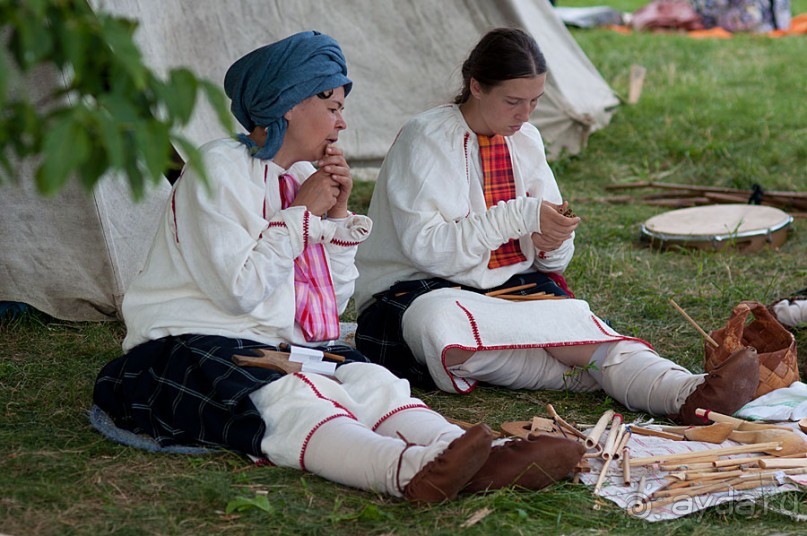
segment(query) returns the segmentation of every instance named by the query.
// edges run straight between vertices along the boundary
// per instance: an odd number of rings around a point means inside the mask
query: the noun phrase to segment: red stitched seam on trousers
[[[482,345],[481,337],[479,331],[478,326],[471,312],[457,301],[454,303],[463,310],[467,317],[469,321],[477,346],[481,347]]]
[[[346,417],[350,418],[351,416],[339,413],[330,416],[316,424],[309,432],[306,437],[303,443],[300,454],[299,459],[299,464],[302,470],[306,470],[304,461],[305,455],[307,448],[309,442],[314,433],[323,425],[332,420],[339,417]]]
[[[420,408],[429,410],[430,409],[427,405],[423,404],[410,404],[402,406],[390,411],[379,419],[371,428],[374,431],[386,420],[390,418],[394,415],[402,411],[410,409]]]

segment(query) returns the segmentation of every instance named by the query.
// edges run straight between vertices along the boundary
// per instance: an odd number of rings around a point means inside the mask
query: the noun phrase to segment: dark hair
[[[486,89],[493,87],[504,81],[517,78],[528,78],[547,73],[546,61],[535,40],[522,30],[511,28],[496,28],[483,36],[463,64],[462,69],[463,86],[461,91],[454,99],[454,104],[462,104],[470,98],[470,79],[474,78]]]
[[[333,89],[329,89],[331,90],[326,90],[321,92],[316,95],[319,98],[324,100],[328,99],[333,95],[334,91]]]

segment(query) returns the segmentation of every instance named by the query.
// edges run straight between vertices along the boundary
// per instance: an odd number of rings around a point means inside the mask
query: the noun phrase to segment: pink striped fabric
[[[339,337],[339,325],[338,306],[323,244],[312,244],[307,242],[303,251],[294,261],[295,307],[295,320],[301,328],[306,341],[312,342],[333,340]],[[282,174],[279,178],[281,205],[283,209],[288,208],[295,198],[300,186],[291,174]]]

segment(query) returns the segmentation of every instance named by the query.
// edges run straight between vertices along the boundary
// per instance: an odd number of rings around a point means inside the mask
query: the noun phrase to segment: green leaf
[[[258,509],[271,514],[275,513],[274,507],[270,504],[266,495],[256,495],[252,498],[240,496],[228,502],[225,512],[226,514],[230,514],[234,512],[241,512],[253,509]]]
[[[53,49],[53,41],[52,36],[43,19],[31,16],[30,13],[16,19],[16,30],[12,37],[11,44],[19,63],[24,70],[28,70],[48,56]]]
[[[70,66],[75,80],[79,82],[85,79],[87,60],[96,52],[89,49],[89,45],[92,38],[92,30],[78,20],[65,18],[57,21],[54,25],[58,44],[56,57],[61,59],[61,63]]]
[[[218,86],[207,80],[203,79],[199,81],[200,88],[204,91],[216,114],[220,123],[228,133],[234,131],[233,117],[230,112],[229,107],[228,100],[224,92]]]
[[[179,123],[185,125],[190,119],[196,102],[197,84],[197,80],[191,71],[184,69],[176,69],[171,71],[169,78],[170,84],[169,90],[174,94],[175,98],[173,102],[172,116],[176,117]]]
[[[136,90],[143,90],[146,86],[147,70],[142,61],[142,57],[132,37],[137,25],[136,21],[106,16],[99,16],[101,35],[113,53],[115,61],[120,65],[131,78],[131,82]]]
[[[118,93],[109,93],[99,97],[98,101],[99,105],[109,113],[112,119],[120,124],[120,128],[132,128],[140,119],[137,111],[130,100]]]
[[[108,157],[104,146],[98,143],[93,143],[89,145],[89,155],[79,167],[79,178],[86,191],[91,191],[104,174],[109,167]]]
[[[0,109],[4,109],[7,96],[8,86],[10,75],[9,75],[11,66],[9,64],[6,54],[5,49],[0,49]]]
[[[36,183],[41,194],[52,195],[64,186],[72,173],[82,164],[89,154],[89,140],[84,126],[77,119],[77,115],[68,113],[55,118],[51,127],[45,131],[42,149],[43,160],[36,172]]]
[[[176,135],[172,137],[174,144],[178,146],[185,155],[186,165],[196,171],[207,189],[208,193],[210,193],[209,182],[207,172],[204,165],[204,161],[198,148],[184,137]]]
[[[166,125],[157,121],[141,121],[135,128],[135,134],[136,146],[139,150],[147,171],[155,183],[162,176],[170,164],[169,158],[170,140],[169,129]]]
[[[99,142],[105,146],[108,158],[108,162],[111,167],[118,169],[124,169],[124,154],[125,150],[122,136],[118,125],[105,110],[96,110],[94,115],[100,136]]]

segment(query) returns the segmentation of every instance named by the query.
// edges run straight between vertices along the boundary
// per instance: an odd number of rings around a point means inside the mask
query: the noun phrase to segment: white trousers
[[[442,452],[449,443],[463,434],[463,430],[427,407],[421,400],[411,397],[408,382],[395,376],[381,366],[365,363],[352,363],[338,367],[335,376],[338,381],[318,374],[290,374],[255,391],[250,396],[266,424],[266,432],[260,446],[268,459],[279,466],[300,468],[336,482],[361,489],[383,492],[398,497],[402,496],[403,489],[417,472]]]
[[[427,367],[437,386],[448,392],[465,393],[473,389],[478,381],[516,389],[589,391],[601,388],[627,408],[662,415],[676,414],[686,399],[704,379],[656,353],[648,343],[619,334],[591,313],[586,302],[572,299],[523,302],[512,302],[454,289],[440,289],[417,298],[403,315],[403,335],[415,358]],[[551,355],[551,347],[573,348],[579,345],[598,345],[589,367],[584,370],[568,366]],[[453,348],[474,354],[461,365],[447,366],[447,352]]]
[[[585,370],[564,365],[542,349],[489,351],[476,353],[464,363],[450,369],[455,374],[500,386],[517,389],[589,391],[603,389],[606,393],[629,409],[635,411],[646,411],[655,415],[672,415],[678,412],[688,396],[703,382],[704,375],[694,374],[669,360],[662,358],[654,351],[641,343],[633,341],[621,341],[614,343],[603,343],[602,353],[596,353],[589,368]]]

